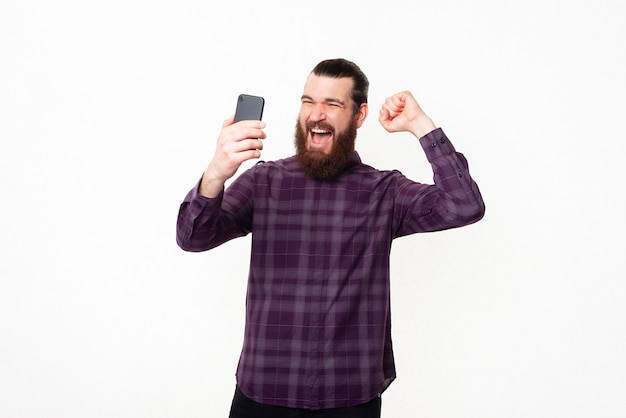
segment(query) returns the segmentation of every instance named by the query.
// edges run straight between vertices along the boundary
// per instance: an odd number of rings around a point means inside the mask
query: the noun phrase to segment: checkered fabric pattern
[[[393,239],[408,234],[454,228],[475,222],[483,216],[484,204],[477,186],[470,176],[465,158],[457,152],[441,129],[437,129],[419,140],[434,171],[434,184],[422,184],[408,179],[397,171],[382,171],[363,164],[356,153],[351,165],[336,181],[324,182],[307,177],[299,169],[294,157],[256,165],[239,176],[225,192],[213,199],[200,197],[196,187],[189,192],[180,208],[177,232],[177,242],[186,251],[205,251],[237,237],[252,233],[252,244],[246,308],[245,336],[237,373],[237,383],[245,395],[260,403],[296,408],[321,409],[352,406],[369,401],[383,391],[396,376],[391,339],[390,295],[390,252]]]

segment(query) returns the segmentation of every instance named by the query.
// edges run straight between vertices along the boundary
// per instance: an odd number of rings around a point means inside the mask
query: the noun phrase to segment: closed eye
[[[326,98],[322,103],[326,106],[339,109],[345,107],[345,103],[342,101],[338,99],[334,98]],[[303,95],[301,99],[301,103],[304,105],[314,105],[315,101],[310,96],[304,95]]]

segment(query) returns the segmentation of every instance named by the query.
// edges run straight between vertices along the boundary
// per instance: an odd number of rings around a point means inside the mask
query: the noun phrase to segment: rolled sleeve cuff
[[[216,197],[210,198],[203,196],[199,193],[199,189],[201,180],[199,180],[195,187],[190,190],[185,200],[185,201],[189,202],[190,206],[191,215],[195,218],[199,216],[202,213],[207,210],[211,210],[217,207],[220,207],[223,199],[224,193],[224,188]]]
[[[437,128],[421,138],[419,140],[429,162],[432,162],[439,157],[452,154],[456,152],[454,147],[446,135],[441,128]]]

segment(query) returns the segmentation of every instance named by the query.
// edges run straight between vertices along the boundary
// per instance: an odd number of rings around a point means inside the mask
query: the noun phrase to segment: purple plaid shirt
[[[371,400],[384,390],[396,376],[392,347],[390,324],[390,251],[393,238],[414,233],[454,228],[478,221],[484,215],[484,205],[478,188],[471,178],[465,158],[455,150],[440,128],[419,139],[433,168],[435,185],[425,185],[409,180],[397,171],[380,171],[362,163],[356,153],[351,166],[334,182],[316,181],[304,175],[299,169],[294,157],[256,165],[239,176],[225,192],[213,199],[200,196],[195,188],[190,191],[180,208],[177,227],[177,243],[186,251],[208,250],[236,237],[253,233],[246,308],[245,336],[237,373],[237,383],[244,394],[259,403],[297,408],[320,409],[353,406]]]

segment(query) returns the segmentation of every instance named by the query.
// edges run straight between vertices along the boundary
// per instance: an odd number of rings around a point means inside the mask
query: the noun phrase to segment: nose
[[[320,104],[314,104],[309,115],[309,120],[315,122],[317,122],[322,121],[326,119],[326,116],[322,105]]]

